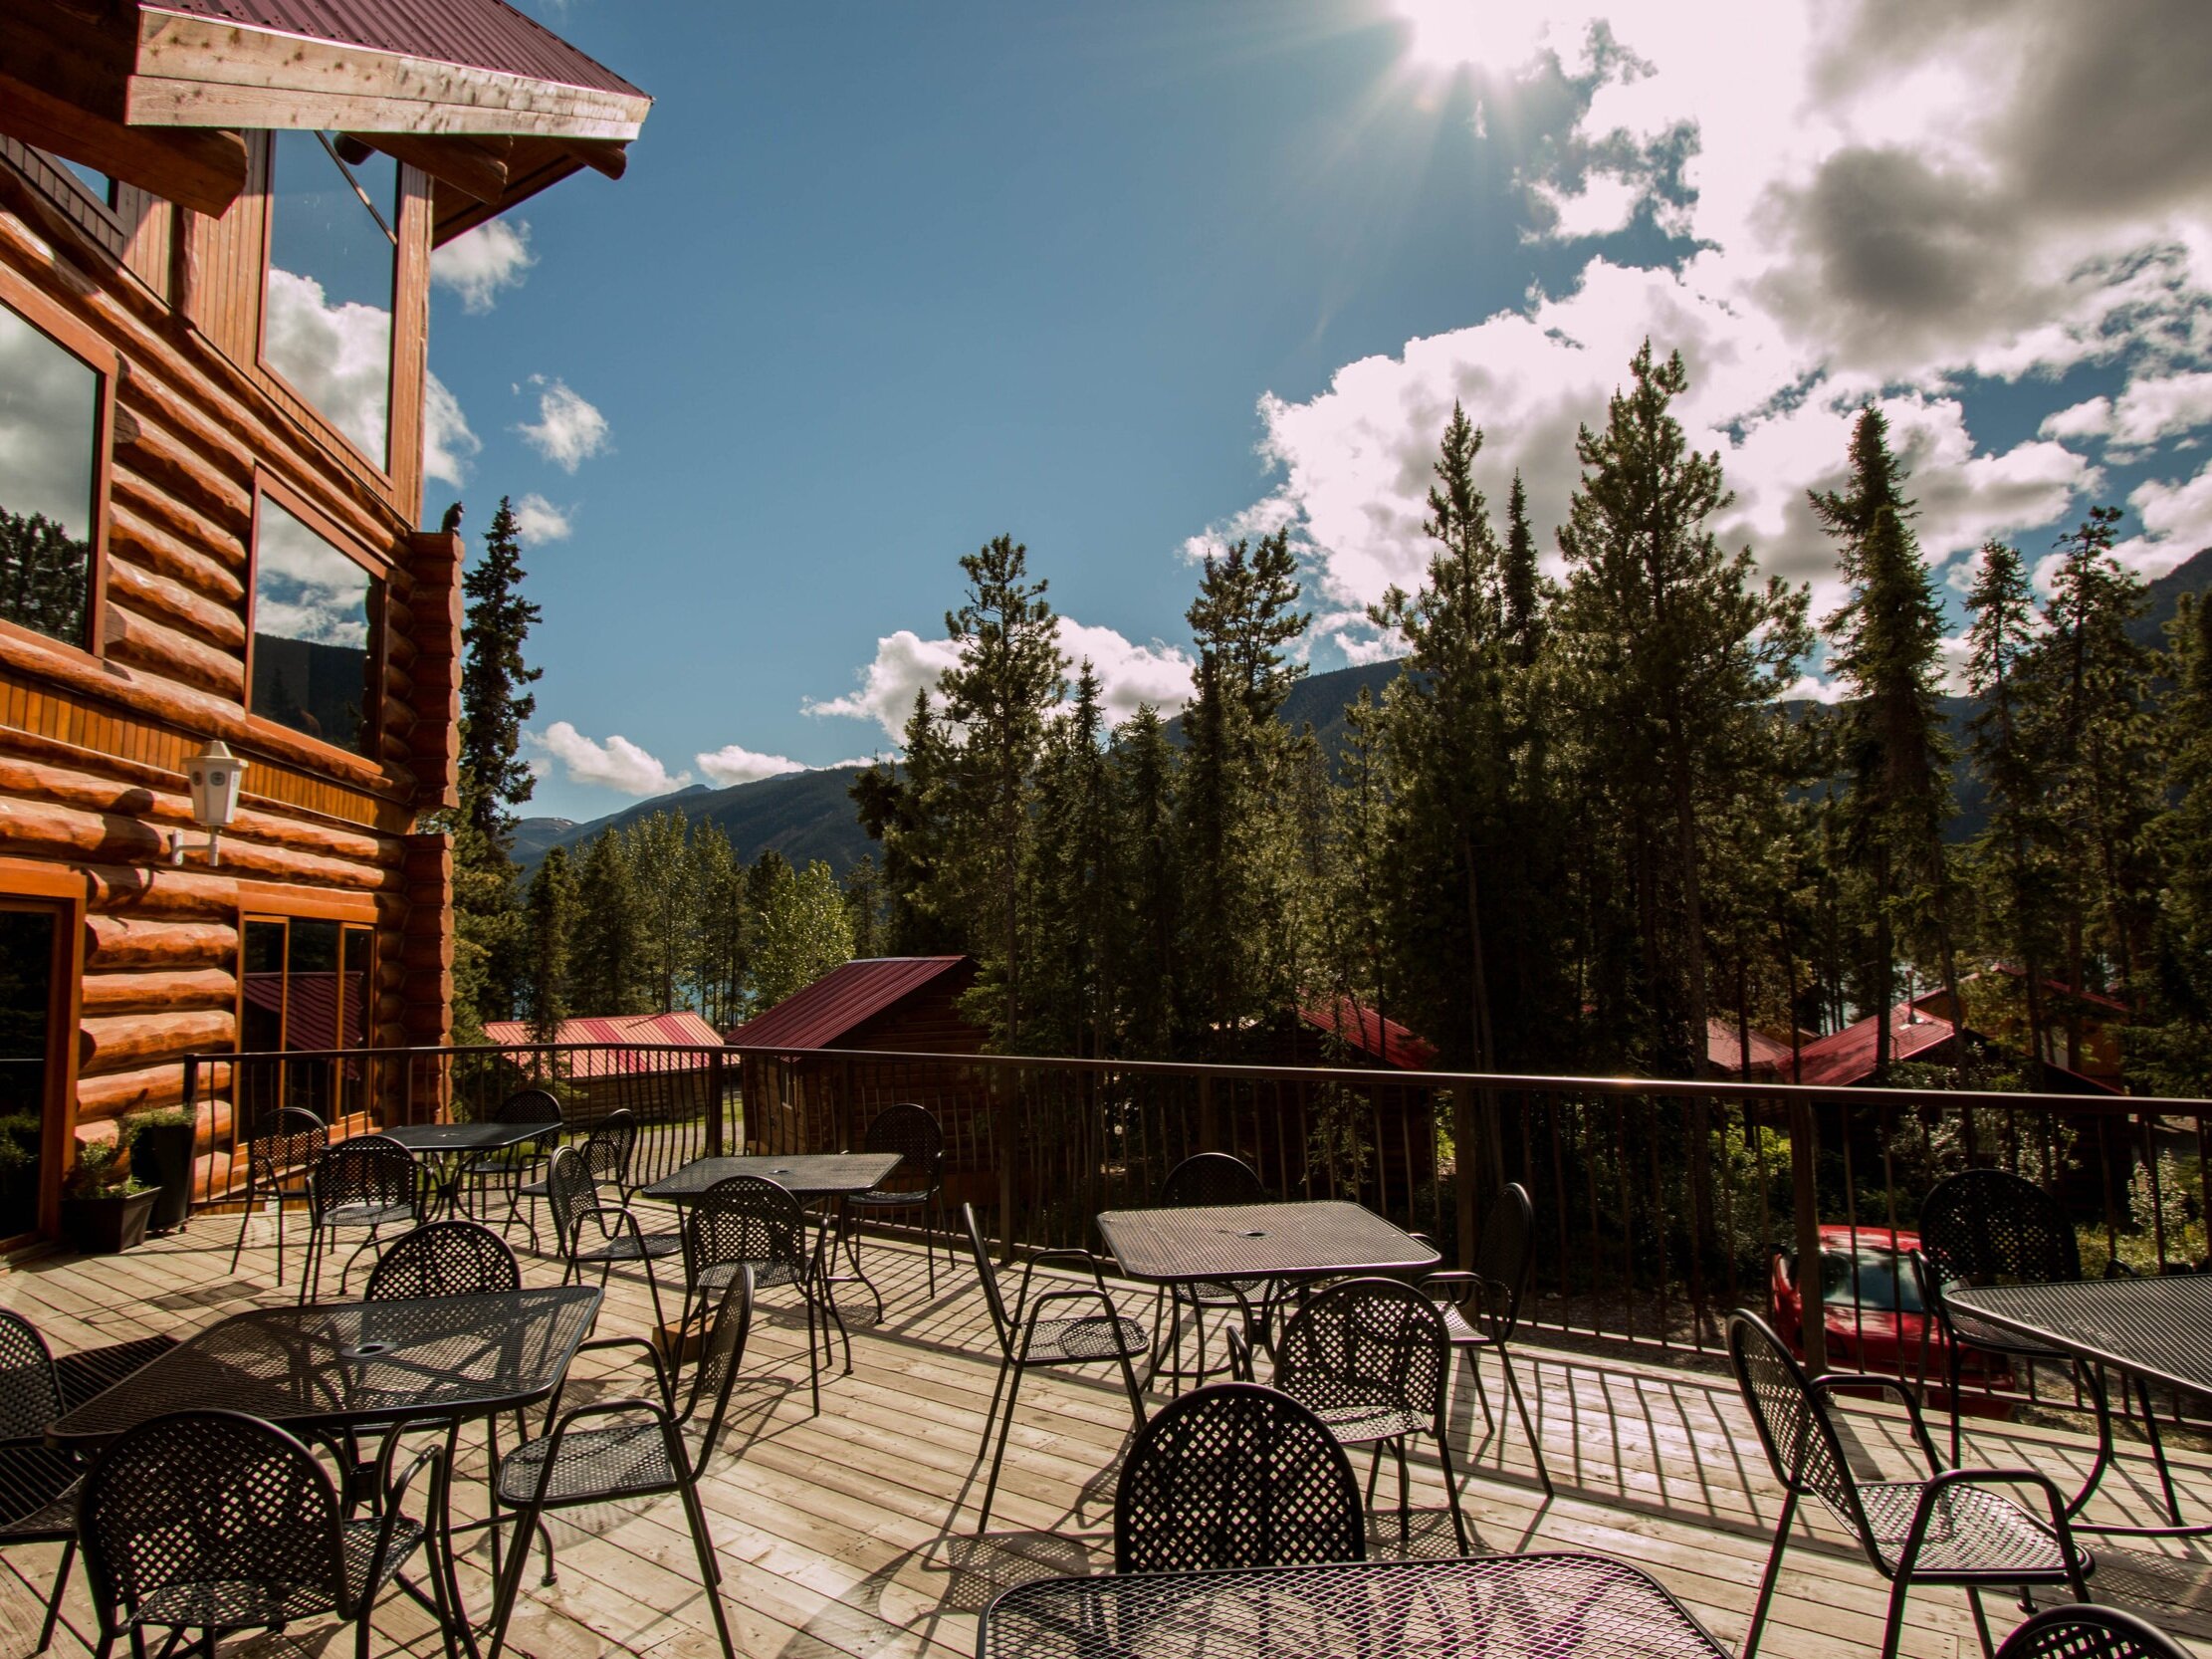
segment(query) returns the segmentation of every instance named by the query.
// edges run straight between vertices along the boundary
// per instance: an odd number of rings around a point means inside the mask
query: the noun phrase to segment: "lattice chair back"
[[[521,1290],[521,1275],[514,1252],[497,1232],[477,1222],[456,1219],[427,1224],[400,1237],[383,1251],[361,1295],[365,1303],[512,1292]]]
[[[2082,1272],[2078,1239],[2059,1202],[2027,1178],[1999,1169],[1973,1169],[1938,1182],[1922,1203],[1918,1223],[1921,1250],[1940,1284],[2049,1283],[2080,1280]]]
[[[738,1175],[715,1182],[688,1207],[684,1232],[687,1272],[694,1285],[706,1270],[727,1263],[754,1263],[756,1284],[795,1283],[806,1278],[809,1255],[803,1211],[794,1196],[775,1182],[758,1176]]]
[[[573,1146],[562,1146],[553,1153],[547,1172],[547,1198],[562,1254],[571,1254],[577,1242],[576,1233],[577,1222],[598,1203],[596,1183],[580,1151]]]
[[[95,1600],[158,1624],[235,1629],[312,1617],[335,1607],[346,1618],[354,1612],[343,1557],[340,1503],[332,1480],[306,1446],[280,1428],[234,1412],[197,1412],[157,1417],[118,1438],[88,1473],[79,1506],[81,1536]]]
[[[1761,1317],[1739,1308],[1728,1316],[1727,1345],[1732,1369],[1774,1474],[1796,1493],[1821,1499],[1865,1540],[1870,1532],[1841,1442],[1823,1402],[1811,1390],[1805,1372],[1774,1331]]]
[[[1533,1204],[1524,1186],[1511,1182],[1494,1195],[1478,1238],[1473,1270],[1478,1279],[1479,1306],[1490,1336],[1499,1341],[1509,1341],[1514,1333],[1534,1261],[1535,1223]]]
[[[1158,1201],[1161,1208],[1209,1207],[1263,1203],[1269,1197],[1255,1170],[1232,1153],[1205,1152],[1189,1156],[1171,1170],[1161,1185]]]
[[[415,1157],[406,1147],[381,1135],[366,1135],[344,1141],[319,1152],[311,1166],[310,1183],[315,1208],[322,1213],[356,1207],[384,1207],[416,1204],[420,1195],[419,1169]]]
[[[1325,1417],[1335,1413],[1393,1411],[1411,1414],[1428,1427],[1441,1417],[1450,1365],[1449,1331],[1439,1310],[1424,1294],[1398,1280],[1364,1278],[1340,1282],[1319,1294],[1285,1323],[1278,1345],[1274,1383]]]
[[[618,1109],[608,1114],[587,1136],[580,1149],[586,1168],[595,1182],[610,1184],[627,1191],[630,1178],[630,1168],[639,1134],[638,1120],[628,1109]]]
[[[516,1091],[505,1099],[494,1116],[499,1123],[513,1125],[544,1124],[551,1130],[557,1130],[564,1122],[562,1110],[556,1097],[547,1089],[533,1087]]]
[[[7,1309],[0,1309],[0,1441],[43,1436],[46,1425],[63,1414],[64,1402],[51,1354],[40,1334],[26,1317]]]
[[[320,1115],[308,1108],[287,1106],[258,1115],[246,1138],[250,1182],[258,1191],[279,1185],[287,1171],[304,1170],[330,1145],[328,1125]]]
[[[963,1203],[962,1217],[996,1335],[1002,1352],[1009,1356],[1013,1354],[1017,1333],[1015,1321],[1007,1306],[996,1269],[983,1236],[973,1204]]]
[[[704,1407],[708,1412],[704,1436],[694,1473],[703,1473],[721,1434],[736,1379],[741,1369],[753,1311],[755,1283],[751,1266],[742,1268],[726,1289],[703,1340],[683,1418],[693,1421]]]
[[[1170,1402],[1144,1425],[1126,1458],[1115,1499],[1115,1570],[1120,1573],[1197,1570],[1362,1560],[1366,1552],[1364,1509],[1357,1479],[1346,1453],[1316,1413],[1280,1391],[1248,1383],[1224,1383],[1197,1389]]]
[[[2035,1615],[2016,1628],[1998,1650],[1997,1659],[2188,1659],[2187,1650],[2147,1621],[2117,1608],[2101,1604],[2073,1604],[2053,1607]]]
[[[889,1180],[905,1185],[918,1183],[917,1193],[926,1193],[937,1186],[945,1154],[945,1132],[935,1115],[918,1103],[902,1102],[886,1106],[869,1124],[862,1144],[868,1153],[898,1153],[903,1160]]]

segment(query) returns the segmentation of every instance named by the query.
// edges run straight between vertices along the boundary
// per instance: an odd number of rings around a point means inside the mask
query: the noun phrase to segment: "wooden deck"
[[[1118,1383],[1067,1373],[1028,1378],[989,1537],[973,1538],[979,1446],[996,1367],[973,1268],[939,1269],[937,1299],[928,1300],[919,1251],[872,1243],[867,1252],[890,1308],[880,1326],[854,1318],[854,1374],[825,1377],[821,1416],[808,1415],[803,1333],[787,1292],[769,1292],[727,1434],[704,1492],[741,1652],[823,1659],[972,1654],[977,1613],[999,1589],[1035,1576],[1109,1568],[1112,1481],[1129,1421]],[[1778,1499],[1747,1421],[1724,1377],[1531,1347],[1524,1367],[1559,1496],[1545,1503],[1517,1429],[1490,1435],[1463,1377],[1452,1408],[1456,1444],[1473,1450],[1463,1503],[1484,1550],[1587,1549],[1623,1556],[1658,1574],[1731,1650],[1741,1644]],[[575,1512],[555,1521],[558,1584],[541,1588],[533,1568],[509,1650],[547,1659],[628,1654],[705,1659],[716,1647],[677,1504],[672,1500]],[[227,1272],[236,1221],[212,1216],[126,1257],[87,1260],[55,1255],[0,1268],[0,1304],[34,1317],[58,1351],[154,1332],[186,1333],[229,1311],[281,1299],[261,1221],[237,1279]],[[1824,1515],[1794,1544],[1762,1652],[1784,1656],[1868,1653],[1879,1638],[1885,1587]],[[2133,1606],[2212,1656],[2212,1550],[2200,1545],[2100,1546],[2099,1595]],[[1977,1422],[1970,1436],[1973,1462],[2044,1469],[2066,1486],[2088,1463],[2092,1443],[2080,1434]],[[28,1652],[59,1549],[37,1545],[0,1555],[0,1659]],[[1903,1651],[1929,1659],[1976,1651],[1963,1592],[1931,1588],[1911,1597]],[[1416,1457],[1417,1512],[1406,1546],[1395,1519],[1374,1524],[1373,1552],[1451,1553],[1451,1531],[1435,1460]],[[1875,1406],[1849,1418],[1870,1468],[1910,1472],[1900,1417]],[[427,1617],[402,1599],[381,1610],[379,1651],[438,1652]],[[642,1279],[616,1279],[598,1322],[599,1334],[645,1331],[651,1318]],[[2151,1520],[2146,1465],[2107,1479],[2100,1515]],[[225,1653],[322,1653],[331,1625],[226,1643]],[[483,1436],[466,1433],[457,1509],[482,1513]],[[2212,1516],[2212,1461],[2179,1456],[2195,1512]],[[480,1617],[490,1601],[481,1539],[464,1565],[464,1590]],[[80,1573],[65,1616],[78,1633],[92,1628]],[[1150,1318],[1151,1293],[1131,1287],[1127,1310]],[[524,1257],[532,1284],[558,1279],[545,1261]],[[1990,1599],[2000,1634],[2017,1616],[2008,1600]],[[54,1652],[81,1650],[65,1633]],[[579,1378],[610,1374],[583,1362]]]

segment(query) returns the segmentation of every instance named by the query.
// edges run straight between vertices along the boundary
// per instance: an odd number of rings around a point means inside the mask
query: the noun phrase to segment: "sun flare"
[[[1412,30],[1408,53],[1411,63],[1445,73],[1467,67],[1493,74],[1509,73],[1527,64],[1545,42],[1551,21],[1545,9],[1521,0],[1390,0],[1391,8]]]

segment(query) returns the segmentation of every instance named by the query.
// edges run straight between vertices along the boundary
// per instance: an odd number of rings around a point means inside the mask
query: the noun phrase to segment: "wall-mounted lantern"
[[[205,848],[211,866],[219,861],[220,832],[232,824],[238,808],[242,777],[249,763],[234,757],[222,741],[212,740],[186,764],[193,822],[209,832]],[[169,862],[181,867],[186,849],[181,831],[169,832]]]

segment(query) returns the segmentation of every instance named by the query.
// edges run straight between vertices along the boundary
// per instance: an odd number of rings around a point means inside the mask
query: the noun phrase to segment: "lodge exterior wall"
[[[417,532],[431,207],[427,176],[402,167],[388,474],[376,467],[259,360],[270,135],[250,132],[253,181],[221,219],[209,219],[125,186],[107,211],[37,149],[0,137],[0,297],[36,324],[63,319],[81,345],[111,355],[102,540],[96,537],[91,647],[83,650],[0,622],[0,893],[68,902],[76,918],[80,970],[61,1123],[48,1133],[50,1175],[73,1137],[109,1134],[120,1113],[181,1099],[183,1055],[231,1047],[239,1033],[241,918],[259,911],[362,921],[374,927],[367,1039],[377,1046],[444,1042],[449,1033],[452,956],[449,837],[417,831],[419,814],[454,801],[462,546],[458,535]],[[366,554],[384,585],[377,753],[363,757],[249,714],[247,664],[256,503],[261,489],[281,491]],[[167,866],[161,834],[179,829],[196,849],[183,772],[185,758],[215,737],[249,761],[241,810],[212,870],[197,849],[182,870]],[[230,1128],[202,1111],[202,1149]]]

